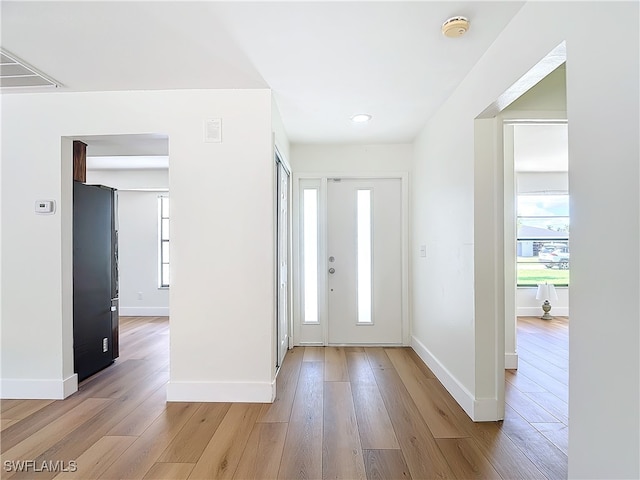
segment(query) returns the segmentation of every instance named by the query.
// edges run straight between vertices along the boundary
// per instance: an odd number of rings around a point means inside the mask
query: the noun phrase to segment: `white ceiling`
[[[166,2],[83,2],[73,1],[16,2],[0,1],[2,47],[61,83],[64,91],[89,91],[191,88],[272,88],[289,138],[293,143],[377,143],[410,142],[488,48],[524,2],[506,1],[315,2]],[[472,24],[466,36],[455,39],[443,37],[439,28],[447,18],[464,14]],[[361,111],[374,115],[368,125],[353,125],[348,118]]]

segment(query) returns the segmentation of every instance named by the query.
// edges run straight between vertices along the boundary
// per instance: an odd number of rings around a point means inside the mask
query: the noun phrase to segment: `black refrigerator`
[[[73,201],[73,319],[74,361],[75,371],[81,381],[113,363],[119,354],[118,303],[117,191],[112,188],[99,185],[87,185],[74,180]]]

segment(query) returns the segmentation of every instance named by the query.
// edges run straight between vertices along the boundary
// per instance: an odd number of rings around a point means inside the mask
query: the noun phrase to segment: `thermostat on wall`
[[[53,214],[55,211],[55,200],[37,200],[35,203],[35,213],[40,214]]]

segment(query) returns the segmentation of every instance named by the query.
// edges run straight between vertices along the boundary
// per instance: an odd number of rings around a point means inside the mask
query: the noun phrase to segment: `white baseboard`
[[[516,315],[519,316],[534,316],[541,317],[543,314],[542,308],[540,306],[536,307],[518,307]],[[550,314],[552,316],[569,316],[569,307],[552,307]]]
[[[21,379],[0,379],[0,398],[7,399],[45,399],[58,400],[66,398],[78,390],[78,383],[77,374],[73,374],[65,379],[57,380]]]
[[[263,382],[246,383],[224,382],[174,382],[170,381],[167,386],[167,401],[172,402],[228,402],[251,403],[272,403],[275,398],[275,388],[276,384],[274,379],[271,383]]]
[[[411,345],[414,350],[463,409],[473,421],[490,421],[501,420],[504,416],[500,413],[502,409],[496,398],[478,399],[461,384],[458,380],[429,350],[423,343],[414,336],[412,336]]]
[[[518,367],[518,354],[516,353],[505,353],[505,369],[517,369]]]
[[[169,307],[132,307],[120,306],[119,311],[119,316],[170,316]]]

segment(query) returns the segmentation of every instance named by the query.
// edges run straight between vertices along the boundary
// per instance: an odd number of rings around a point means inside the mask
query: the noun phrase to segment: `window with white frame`
[[[303,262],[303,282],[304,286],[303,297],[303,323],[318,323],[319,319],[318,308],[318,207],[319,193],[318,188],[304,188],[302,195],[302,205],[303,219],[302,240]]]
[[[169,196],[161,196],[158,198],[159,208],[159,287],[169,287],[170,283],[170,270],[169,247],[169,202]]]
[[[517,286],[533,286],[545,282],[559,286],[567,286],[569,282],[570,265],[569,236],[570,217],[569,212],[569,194],[518,194],[517,200]]]

